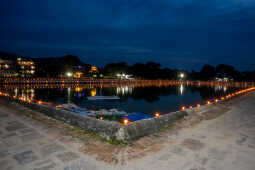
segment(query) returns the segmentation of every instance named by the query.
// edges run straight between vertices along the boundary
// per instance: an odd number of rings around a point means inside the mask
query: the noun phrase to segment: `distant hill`
[[[0,51],[0,58],[4,60],[12,60],[13,61],[17,59],[18,55],[16,54],[9,53]]]
[[[65,64],[75,66],[79,66],[77,65],[83,66],[87,66],[89,65],[85,63],[80,60],[79,57],[70,55],[65,55],[67,56],[59,57],[55,57],[39,58],[31,58],[34,62],[44,64],[54,63],[57,64]]]

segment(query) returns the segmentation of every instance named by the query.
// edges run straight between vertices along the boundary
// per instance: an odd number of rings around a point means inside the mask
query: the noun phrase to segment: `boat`
[[[100,109],[102,110],[96,111],[97,116],[98,115],[109,115],[107,116],[114,115],[125,115],[128,113],[124,111],[119,111],[116,109],[112,109],[108,110],[104,109]]]
[[[73,103],[68,103],[66,104],[58,105],[58,108],[62,108],[67,110],[78,109],[85,109],[87,108],[82,108]]]
[[[91,96],[86,98],[89,100],[117,100],[121,99],[117,96]]]

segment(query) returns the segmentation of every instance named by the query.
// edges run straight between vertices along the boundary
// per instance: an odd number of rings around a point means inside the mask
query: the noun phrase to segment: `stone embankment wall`
[[[45,105],[34,103],[29,103],[9,98],[10,101],[14,101],[24,106],[53,118],[67,123],[74,126],[77,126],[86,131],[96,133],[100,136],[108,140],[113,139],[126,142],[132,140],[136,139],[140,137],[154,133],[163,128],[165,128],[175,121],[187,115],[187,111],[178,111],[163,115],[157,118],[146,119],[134,122],[127,125],[124,125],[118,122],[104,120],[94,119],[96,118],[87,117],[67,111],[59,109]]]

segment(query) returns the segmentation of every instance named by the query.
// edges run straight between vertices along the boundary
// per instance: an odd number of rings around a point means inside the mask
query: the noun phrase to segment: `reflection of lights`
[[[18,89],[16,87],[14,91],[16,98],[18,95]]]
[[[184,88],[183,84],[181,84],[179,88],[181,96],[183,94]]]
[[[200,107],[202,105],[198,104],[197,103],[197,107]]]
[[[225,92],[227,91],[227,87],[225,85],[223,88],[224,93]]]
[[[216,86],[214,87],[215,91],[219,91],[224,90],[222,91],[226,92],[228,88],[226,87],[228,86]]]
[[[125,86],[123,87],[117,87],[116,89],[116,93],[119,94],[125,95],[126,94],[131,94],[133,90],[133,87],[131,86]]]
[[[97,88],[96,90],[95,88],[91,90],[90,93],[91,96],[96,96],[97,92]]]
[[[34,96],[34,89],[31,89],[30,99],[33,100]]]
[[[78,93],[77,97],[80,99],[82,97],[81,93]]]
[[[75,92],[81,92],[82,90],[82,88],[78,87],[76,87],[75,90]]]
[[[71,88],[69,86],[67,89],[67,103],[70,103],[71,101]]]
[[[188,107],[191,109],[194,107],[190,106]]]

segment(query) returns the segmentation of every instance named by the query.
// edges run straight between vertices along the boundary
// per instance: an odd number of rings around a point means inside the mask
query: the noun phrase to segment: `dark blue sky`
[[[203,64],[209,63],[215,65],[221,63],[230,64],[241,70],[255,70],[255,0],[1,0],[0,5],[0,50],[25,55],[37,57],[60,56],[71,54],[80,56],[83,61],[93,64],[102,65],[111,62],[125,61],[131,64],[139,62],[155,61],[161,63],[163,67],[192,69],[199,70]]]

